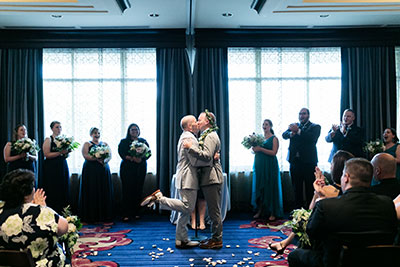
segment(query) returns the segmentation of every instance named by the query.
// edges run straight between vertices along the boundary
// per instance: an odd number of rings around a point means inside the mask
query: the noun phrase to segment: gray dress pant
[[[222,231],[223,229],[221,213],[221,194],[222,184],[213,184],[201,186],[201,190],[203,191],[204,197],[207,203],[208,213],[211,220],[211,230],[212,234],[211,238],[215,241],[222,241]]]

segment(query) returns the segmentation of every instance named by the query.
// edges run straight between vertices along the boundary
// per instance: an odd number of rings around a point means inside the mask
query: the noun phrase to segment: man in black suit
[[[299,123],[291,123],[288,128],[282,135],[283,139],[290,139],[288,155],[287,159],[290,164],[290,173],[295,194],[295,208],[308,207],[313,197],[314,192],[313,183],[315,178],[314,173],[318,161],[316,144],[320,135],[321,128],[320,125],[309,122],[310,113],[307,108],[302,108],[299,113]],[[305,188],[306,197],[304,201],[303,192]]]
[[[396,160],[393,156],[387,153],[380,153],[375,155],[371,161],[374,169],[374,176],[376,180],[380,182],[380,183],[371,187],[371,190],[377,194],[389,196],[391,199],[395,199],[400,193],[400,185],[396,177],[396,169],[397,165]]]
[[[362,148],[364,141],[364,137],[362,129],[354,124],[355,116],[355,112],[351,109],[346,109],[343,114],[342,121],[340,125],[333,124],[331,129],[325,139],[328,143],[333,142],[333,145],[328,161],[331,162],[334,154],[339,150],[343,150],[352,153],[356,157],[363,157],[364,155]]]
[[[313,240],[313,249],[297,249],[288,255],[289,267],[308,266],[306,267],[319,266],[337,266],[337,262],[339,258],[340,246],[332,237],[334,233],[347,232],[359,233],[368,232],[382,232],[389,233],[389,237],[385,240],[387,244],[393,243],[397,228],[397,220],[395,207],[393,201],[386,196],[378,195],[370,191],[370,186],[373,173],[373,165],[368,161],[361,158],[356,158],[346,161],[341,180],[341,187],[344,194],[335,198],[329,198],[318,201],[308,221],[306,232],[311,240]]]

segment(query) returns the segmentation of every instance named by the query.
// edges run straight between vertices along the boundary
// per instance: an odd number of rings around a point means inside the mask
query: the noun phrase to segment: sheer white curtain
[[[86,141],[90,141],[89,129],[94,126],[100,129],[103,141],[107,142],[112,149],[113,157],[109,164],[112,172],[119,172],[119,165],[121,160],[118,154],[118,145],[120,140],[126,136],[127,128],[130,123],[137,123],[141,130],[141,136],[149,142],[153,155],[148,162],[148,171],[155,173],[156,168],[156,49],[44,49],[43,58],[44,102],[46,137],[52,134],[49,126],[52,121],[56,120],[61,122],[63,127],[63,134],[74,137],[81,145]],[[71,153],[68,161],[70,172],[80,173],[84,160],[81,153],[82,145],[79,149]]]
[[[282,170],[289,170],[289,165],[286,159],[289,140],[282,140],[282,134],[291,122],[298,122],[298,112],[303,107],[308,107],[310,111],[310,120],[321,125],[321,134],[317,144],[319,162],[319,166],[325,170],[329,169],[328,158],[332,145],[325,141],[325,137],[333,123],[339,123],[340,111],[341,81],[341,63],[340,48],[230,48],[228,54],[230,122],[230,171],[248,171],[252,169],[254,157],[252,153],[241,145],[243,137],[254,132],[262,134],[263,119],[272,119],[275,135],[279,138],[280,146],[277,156]]]

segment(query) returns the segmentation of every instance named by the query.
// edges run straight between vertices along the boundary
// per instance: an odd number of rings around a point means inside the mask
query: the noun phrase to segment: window
[[[43,60],[45,128],[46,136],[50,136],[52,132],[49,126],[52,121],[56,120],[61,122],[63,127],[63,134],[74,137],[81,145],[85,142],[90,140],[89,132],[90,128],[95,126],[100,129],[103,141],[108,143],[114,155],[109,163],[112,172],[119,172],[120,158],[118,154],[118,145],[120,140],[126,136],[127,128],[130,123],[137,123],[141,130],[141,136],[147,140],[154,155],[148,160],[148,172],[155,172],[156,167],[156,49],[44,49]],[[71,173],[80,173],[84,161],[81,151],[82,145],[78,150],[71,153],[68,162]]]
[[[282,134],[290,123],[298,122],[298,113],[302,107],[308,107],[310,111],[310,121],[321,125],[321,134],[317,143],[319,166],[325,170],[329,169],[328,159],[332,144],[326,142],[325,138],[333,123],[340,123],[341,67],[340,48],[230,48],[228,54],[230,125],[230,165],[231,171],[248,171],[252,169],[254,157],[252,153],[244,148],[241,144],[243,137],[254,132],[262,134],[262,125],[264,118],[272,120],[275,134],[279,139],[280,146],[277,156],[282,170],[289,170],[289,165],[286,160],[289,140],[282,140]]]

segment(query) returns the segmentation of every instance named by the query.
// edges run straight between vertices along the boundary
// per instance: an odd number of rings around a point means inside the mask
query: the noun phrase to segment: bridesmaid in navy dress
[[[50,207],[59,213],[69,204],[69,171],[66,159],[68,156],[69,150],[58,151],[54,142],[55,138],[61,134],[62,130],[61,122],[53,121],[50,125],[53,134],[45,139],[42,147],[45,159],[44,161],[42,186],[46,193],[47,197],[46,201]]]
[[[36,169],[35,164],[38,156],[28,153],[24,153],[18,154],[13,148],[13,144],[18,140],[23,138],[27,138],[27,130],[26,125],[20,124],[15,127],[13,134],[12,142],[7,142],[4,148],[3,153],[4,159],[7,164],[7,172],[11,172],[13,170],[20,169],[26,169],[30,170],[36,174]]]
[[[139,137],[140,133],[140,129],[138,125],[134,123],[131,123],[128,128],[126,138],[122,139],[118,147],[119,154],[122,159],[120,167],[120,176],[122,184],[123,201],[122,202],[123,221],[128,221],[130,217],[139,218],[139,211],[145,177],[147,172],[147,158],[139,158],[131,156],[128,153],[132,141],[138,141],[146,144],[149,148],[149,145],[145,139]]]
[[[112,211],[113,203],[113,189],[110,169],[108,163],[111,157],[104,160],[97,159],[89,154],[90,148],[98,146],[108,146],[107,143],[100,141],[100,130],[94,127],[90,129],[91,141],[85,143],[82,149],[82,153],[85,160],[82,171],[82,176],[80,182],[79,207],[79,213],[83,221],[88,223],[101,222],[107,222],[113,220],[113,209]]]

